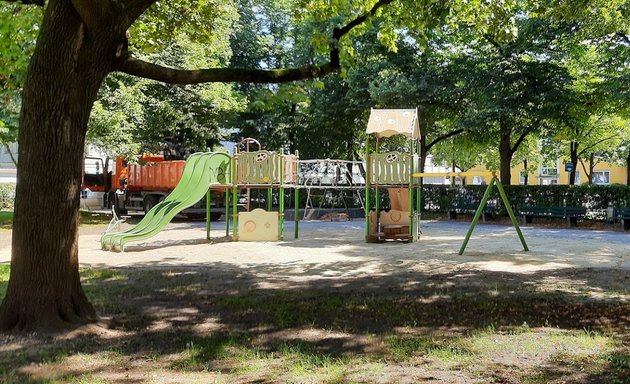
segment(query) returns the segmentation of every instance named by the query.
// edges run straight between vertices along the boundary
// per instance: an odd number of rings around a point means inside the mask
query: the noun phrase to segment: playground
[[[180,177],[171,193],[155,203],[144,215],[119,217],[112,206],[112,222],[82,226],[78,242],[82,285],[102,319],[100,325],[77,329],[61,339],[39,335],[7,336],[0,348],[0,364],[9,367],[0,379],[19,383],[25,376],[36,380],[104,382],[305,382],[481,382],[626,382],[630,377],[628,354],[630,259],[630,239],[625,232],[530,226],[521,228],[496,172],[484,172],[491,179],[467,220],[451,221],[421,219],[422,178],[467,176],[463,173],[419,173],[416,140],[420,134],[415,110],[371,110],[365,163],[342,160],[299,160],[298,156],[259,150],[229,154],[217,152],[195,153],[179,165]],[[305,221],[309,209],[297,210],[301,191],[311,202],[316,189],[341,190],[362,202],[359,217],[336,213]],[[132,170],[129,182],[163,183],[171,172],[165,162]],[[507,214],[502,223],[480,224],[480,219],[494,187]],[[183,221],[178,214],[205,197],[206,221]],[[221,221],[211,220],[212,191],[224,191],[225,210]],[[0,269],[10,262],[10,230],[0,232]],[[240,206],[244,190],[249,200],[253,190],[263,190],[265,209]],[[406,152],[382,150],[388,137],[401,134],[409,145]],[[25,366],[13,351],[24,351],[30,364]],[[284,199],[293,199],[292,209],[287,211]]]

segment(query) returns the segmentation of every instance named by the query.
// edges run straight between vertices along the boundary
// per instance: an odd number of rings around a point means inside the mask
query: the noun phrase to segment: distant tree
[[[515,165],[513,159],[519,148],[529,135],[555,129],[557,122],[561,120],[565,109],[566,100],[572,96],[567,88],[571,81],[570,73],[555,60],[556,55],[555,48],[548,43],[570,32],[567,26],[549,24],[549,20],[538,18],[526,12],[518,19],[519,35],[514,41],[502,43],[488,36],[473,36],[470,42],[470,51],[461,58],[468,62],[469,71],[465,78],[470,105],[463,120],[465,125],[473,127],[485,141],[488,135],[496,138],[499,157],[500,180],[504,184],[509,185],[511,181],[511,168]]]

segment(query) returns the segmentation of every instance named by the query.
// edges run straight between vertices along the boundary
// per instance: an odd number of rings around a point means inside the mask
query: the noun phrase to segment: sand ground
[[[106,227],[87,226],[80,229],[80,262],[82,266],[102,268],[113,267],[141,267],[179,265],[205,265],[220,264],[225,267],[256,269],[263,276],[268,271],[281,272],[289,279],[335,278],[389,273],[406,269],[442,272],[446,270],[461,269],[521,273],[531,273],[546,270],[581,268],[606,268],[630,270],[630,233],[611,231],[559,228],[522,227],[530,251],[524,252],[513,227],[493,224],[478,225],[463,256],[457,255],[468,228],[467,222],[423,221],[421,240],[412,244],[400,243],[370,244],[364,242],[364,221],[336,222],[312,221],[300,223],[299,238],[295,240],[293,222],[285,225],[285,240],[276,242],[233,242],[225,240],[224,222],[213,223],[212,235],[215,241],[206,241],[205,222],[174,222],[153,238],[128,245],[124,253],[116,253],[100,250],[99,238]],[[0,236],[0,262],[10,261],[10,231],[1,231]],[[129,224],[123,224],[122,229],[129,228]]]

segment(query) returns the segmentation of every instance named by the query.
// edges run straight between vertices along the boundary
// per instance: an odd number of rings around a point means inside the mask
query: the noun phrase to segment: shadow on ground
[[[606,359],[609,363],[597,371],[584,373],[577,382],[630,382],[630,272],[610,269],[564,269],[527,274],[466,270],[443,272],[402,271],[388,274],[305,279],[306,274],[312,275],[319,266],[315,263],[301,272],[291,265],[266,265],[238,266],[227,264],[164,267],[149,263],[134,268],[104,269],[94,268],[92,274],[84,274],[83,285],[89,297],[117,335],[112,337],[82,336],[68,340],[56,341],[26,337],[12,349],[0,353],[0,364],[6,372],[19,372],[25,366],[53,361],[59,350],[89,355],[113,350],[130,361],[140,356],[165,356],[178,354],[194,345],[194,353],[214,371],[230,371],[229,363],[219,357],[227,346],[244,345],[265,353],[275,353],[288,345],[331,358],[353,355],[371,356],[376,359],[388,355],[381,343],[374,343],[391,335],[430,336],[439,341],[441,337],[460,337],[488,329],[506,329],[547,327],[562,330],[585,330],[611,335],[620,342],[620,349]],[[549,357],[521,376],[551,378],[571,383],[571,369],[563,359]],[[505,367],[485,376],[488,382],[512,383]],[[63,373],[69,377],[100,372],[98,367],[87,367],[82,370]],[[357,265],[342,263],[325,267],[342,271],[356,269]],[[175,361],[173,367],[180,370],[184,363]],[[23,373],[15,373],[20,377],[30,377]]]

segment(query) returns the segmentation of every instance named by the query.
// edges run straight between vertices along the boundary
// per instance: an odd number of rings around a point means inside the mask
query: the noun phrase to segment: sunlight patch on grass
[[[611,347],[612,339],[599,333],[583,331],[564,331],[549,329],[542,331],[527,331],[520,327],[513,329],[516,331],[486,332],[480,332],[473,335],[470,340],[471,346],[476,352],[483,355],[504,354],[508,353],[535,354],[545,353],[550,355],[556,353],[567,352],[573,354],[584,354],[599,353]]]
[[[10,263],[0,263],[0,300],[2,300],[5,296],[8,284],[10,272]]]
[[[200,283],[193,284],[185,284],[167,287],[159,291],[167,294],[175,296],[185,296],[195,294],[203,289],[203,287]]]
[[[106,384],[110,382],[104,378],[99,378],[92,375],[86,374],[87,375],[82,375],[78,377],[73,377],[66,380],[56,381],[55,382],[60,384],[64,383],[71,384]]]
[[[334,356],[317,350],[315,346],[310,343],[299,341],[294,341],[281,344],[278,348],[278,353],[282,360],[288,363],[289,372],[297,378],[310,378],[322,383],[341,383],[347,373],[349,358],[338,356]]]
[[[130,280],[129,275],[116,270],[108,269],[103,269],[81,268],[80,272],[83,288],[88,298],[98,312],[111,313],[122,313],[132,304],[127,298],[140,296],[143,291],[144,285],[136,284]]]
[[[8,225],[10,226],[12,222],[13,218],[13,212],[9,211],[0,211],[0,226]]]
[[[111,215],[103,213],[91,212],[93,211],[80,210],[80,225],[85,226],[95,226],[104,225],[108,224],[111,220]]]
[[[118,281],[127,279],[129,277],[116,270],[105,269],[80,268],[80,273],[83,284],[94,282],[103,281]]]
[[[181,353],[182,359],[173,364],[172,368],[177,369],[195,371],[210,371],[214,362],[225,359],[230,357],[230,347],[238,347],[240,343],[236,338],[226,337],[211,337],[207,338],[200,338],[187,341]]]
[[[398,336],[390,336],[383,339],[395,361],[405,361],[417,356],[432,358],[445,363],[456,363],[467,364],[475,354],[466,346],[466,340],[456,336],[451,337],[441,336],[406,337]]]

